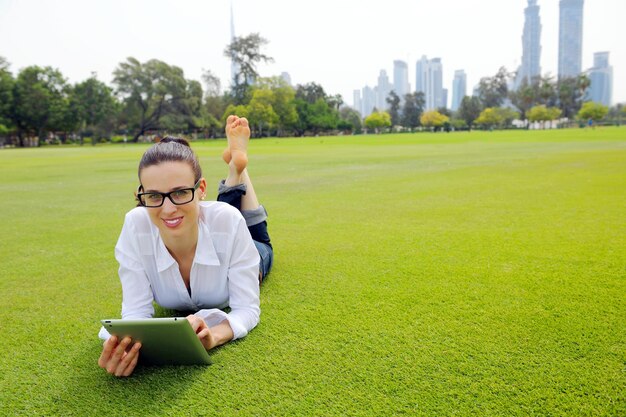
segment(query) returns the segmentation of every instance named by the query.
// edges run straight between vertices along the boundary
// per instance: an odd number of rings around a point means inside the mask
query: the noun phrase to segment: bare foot
[[[247,119],[232,115],[228,117],[226,127],[226,133],[228,141],[228,148],[225,149],[222,155],[223,160],[236,169],[237,174],[241,174],[248,164],[247,149],[250,136],[250,131]]]
[[[230,132],[232,127],[232,123],[239,118],[235,115],[231,115],[227,118],[225,130],[227,138],[227,146],[224,150],[222,154],[222,157],[224,161],[228,164],[229,164],[231,160],[230,143]]]

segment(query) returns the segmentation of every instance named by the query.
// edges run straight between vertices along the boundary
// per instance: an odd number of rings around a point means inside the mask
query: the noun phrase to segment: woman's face
[[[192,201],[186,204],[178,205],[173,204],[169,198],[165,198],[162,206],[158,207],[147,208],[149,214],[152,221],[158,228],[163,239],[192,238],[196,237],[199,212],[199,203],[206,191],[206,181],[202,178]],[[152,165],[143,169],[140,174],[140,181],[144,192],[153,192],[166,193],[185,188],[193,188],[196,183],[193,171],[190,165],[184,162],[164,162],[157,165]]]

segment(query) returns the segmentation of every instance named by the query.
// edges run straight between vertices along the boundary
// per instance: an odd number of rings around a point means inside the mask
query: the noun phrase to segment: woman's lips
[[[175,228],[182,222],[183,218],[184,217],[176,217],[178,218],[168,219],[162,219],[167,228]]]

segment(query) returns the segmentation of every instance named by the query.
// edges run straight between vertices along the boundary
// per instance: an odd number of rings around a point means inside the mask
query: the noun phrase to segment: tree
[[[578,119],[583,121],[592,120],[596,123],[601,120],[607,115],[609,110],[608,107],[596,102],[584,102],[578,114]]]
[[[272,77],[270,78],[260,78],[253,89],[253,97],[260,90],[264,90],[270,92],[268,95],[268,102],[272,107],[278,118],[275,126],[278,130],[277,134],[280,136],[282,131],[288,130],[292,130],[295,126],[298,119],[298,115],[295,102],[295,91],[285,80],[280,77]]]
[[[253,33],[247,36],[237,37],[228,45],[224,51],[224,55],[232,60],[236,65],[239,70],[235,75],[235,79],[233,80],[232,95],[236,104],[244,104],[249,97],[249,88],[255,81],[258,76],[257,65],[261,62],[273,62],[273,58],[266,55],[261,52],[261,48],[269,42],[258,34],[260,33]]]
[[[114,77],[113,82],[116,86],[116,91],[122,98],[125,104],[124,117],[130,128],[135,129],[133,140],[135,142],[148,131],[161,128],[161,121],[165,116],[174,114],[181,109],[178,102],[188,98],[188,84],[184,77],[183,69],[169,65],[164,62],[153,59],[143,64],[134,58],[129,57],[126,62],[120,63],[113,73]]]
[[[508,84],[512,76],[512,74],[507,71],[505,67],[501,67],[497,73],[492,77],[484,77],[480,80],[478,90],[480,99],[485,107],[498,107],[503,104],[508,95]]]
[[[392,90],[386,98],[386,101],[389,105],[389,109],[388,113],[390,114],[392,127],[400,124],[400,97]]]
[[[479,98],[474,96],[465,96],[462,100],[459,109],[456,111],[460,119],[464,120],[469,128],[473,125],[475,120],[479,117],[483,109],[482,104]]]
[[[15,81],[9,69],[9,63],[2,57],[0,57],[0,135],[7,134],[13,125],[12,116],[12,110],[14,105],[13,96],[13,92]]]
[[[75,113],[79,123],[80,129],[84,131],[92,131],[94,135],[94,144],[97,137],[109,136],[115,124],[115,118],[119,109],[111,88],[97,79],[94,73],[90,78],[82,82],[77,84],[71,89],[70,96],[70,106]]]
[[[501,107],[495,109],[497,113],[501,116],[502,120],[500,127],[511,127],[513,120],[520,118],[520,114],[514,110],[508,107]]]
[[[526,77],[522,82],[518,89],[509,93],[509,98],[511,102],[521,113],[523,118],[527,117],[527,111],[536,104],[536,89],[534,88],[534,84],[529,84]]]
[[[535,122],[541,122],[545,129],[545,122],[555,120],[561,115],[561,110],[555,107],[549,107],[549,108],[544,105],[540,105],[531,108],[527,113],[528,121]]]
[[[557,89],[558,103],[559,107],[562,111],[563,116],[570,119],[574,118],[581,108],[586,91],[590,85],[590,80],[587,75],[583,74],[576,77],[565,77],[559,80],[557,84]]]
[[[308,120],[308,128],[317,134],[319,131],[330,130],[337,128],[339,121],[338,112],[329,105],[324,99],[320,98],[314,103],[305,108],[309,111],[305,119]]]
[[[403,126],[408,127],[412,130],[420,125],[420,118],[424,110],[425,103],[424,92],[415,92],[404,95],[404,103],[402,112],[401,123]]]
[[[18,130],[18,136],[20,140],[20,146],[24,146],[23,134],[34,134],[42,141],[46,133],[66,128],[65,123],[69,108],[67,94],[68,85],[61,72],[50,67],[43,68],[36,66],[30,66],[21,70],[15,82],[13,94],[15,104],[13,118]]]
[[[315,103],[318,99],[322,99],[327,100],[327,96],[322,86],[313,82],[302,85],[297,85],[296,90],[296,98],[301,99],[305,101],[310,104]]]
[[[339,112],[340,120],[340,128],[347,130],[351,130],[356,133],[361,133],[363,124],[360,114],[357,110],[349,107],[342,107]]]
[[[504,117],[498,112],[496,108],[490,107],[485,109],[481,112],[479,116],[473,123],[484,126],[486,128],[492,128],[498,126],[504,122]]]
[[[432,110],[423,113],[420,119],[421,124],[426,127],[435,129],[441,127],[445,123],[449,121],[449,117],[442,114],[438,111]]]
[[[221,93],[221,80],[209,70],[203,70],[202,77],[205,86],[204,93],[204,111],[202,112],[204,119],[204,128],[209,137],[214,137],[220,132],[222,132],[222,125],[219,121],[225,111],[228,104],[226,96]]]
[[[374,129],[378,134],[380,129],[386,127],[391,127],[391,117],[389,113],[382,111],[375,111],[365,118],[365,123],[366,128],[370,129]]]
[[[263,89],[258,89],[253,92],[253,96],[249,104],[247,105],[248,113],[247,117],[252,128],[255,129],[257,138],[263,136],[263,130],[273,128],[278,123],[280,118],[274,110],[272,103],[274,99],[274,94],[271,90]]]

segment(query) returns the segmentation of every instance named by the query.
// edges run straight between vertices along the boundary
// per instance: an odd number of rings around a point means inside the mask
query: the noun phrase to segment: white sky
[[[261,76],[279,75],[283,71],[289,72],[293,83],[319,82],[329,94],[341,94],[347,104],[352,104],[352,90],[376,84],[379,71],[384,68],[392,81],[394,58],[409,62],[409,82],[415,86],[415,61],[423,55],[442,58],[445,88],[451,89],[454,70],[465,69],[468,79],[468,94],[481,77],[494,75],[501,65],[512,71],[517,68],[522,55],[521,37],[527,0],[305,0],[232,0],[237,36],[258,32],[270,42],[264,51],[276,60],[273,64],[259,66]],[[154,58],[182,67],[187,78],[200,80],[202,69],[210,69],[221,78],[223,88],[229,84],[231,62],[223,56],[224,47],[230,42],[230,0],[0,0],[0,54],[10,62],[13,73],[28,65],[52,66],[59,69],[72,83],[86,79],[96,71],[100,80],[110,83],[114,68],[129,55],[143,61]],[[592,66],[594,52],[609,51],[614,74],[613,103],[626,102],[626,0],[585,0],[583,50],[583,70]],[[556,74],[558,53],[558,0],[539,0],[542,29],[542,73]]]

